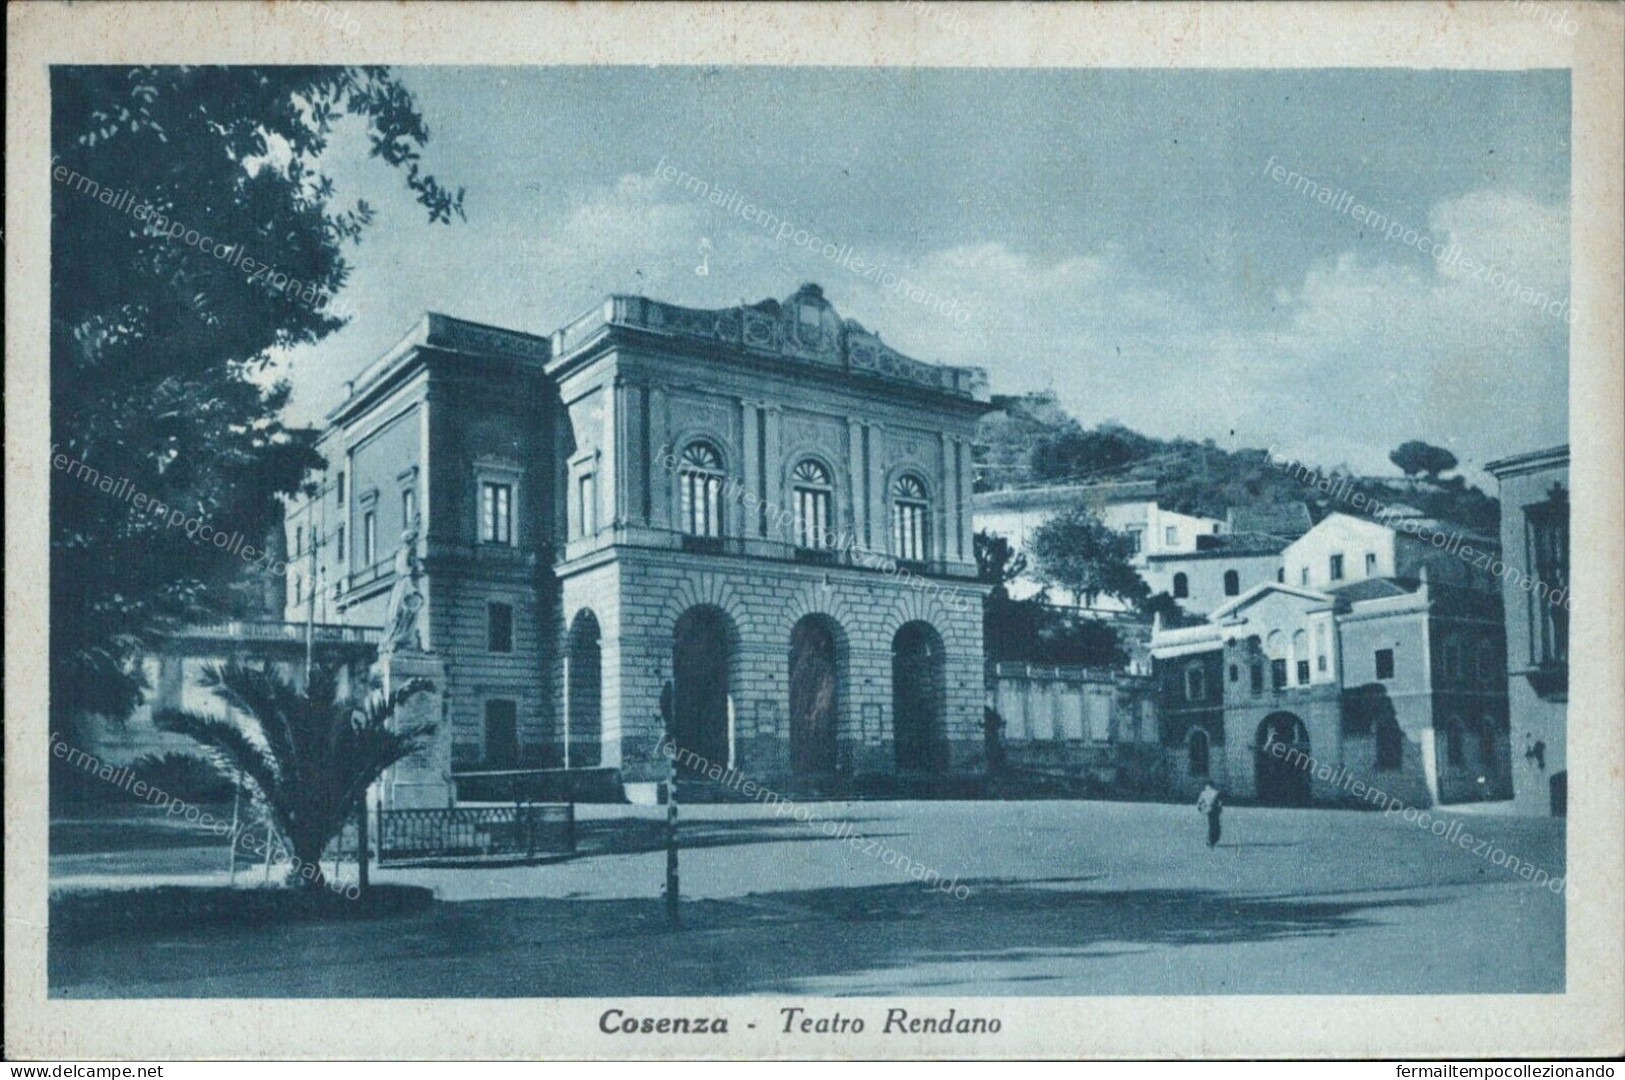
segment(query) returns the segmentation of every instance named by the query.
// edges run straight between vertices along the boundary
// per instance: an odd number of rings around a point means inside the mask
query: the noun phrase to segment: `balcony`
[[[923,560],[897,560],[889,554],[847,544],[820,548],[800,547],[786,538],[766,538],[758,536],[699,536],[668,528],[620,525],[600,531],[592,537],[574,539],[554,552],[555,567],[611,552],[617,548],[667,550],[699,555],[735,557],[824,568],[845,568],[877,572],[896,577],[927,576],[971,583],[975,578],[975,564],[943,558]]]
[[[348,591],[352,591],[368,586],[393,575],[394,556],[391,555],[349,575]]]

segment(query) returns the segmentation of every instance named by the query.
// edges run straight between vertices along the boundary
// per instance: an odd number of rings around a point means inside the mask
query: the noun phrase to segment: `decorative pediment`
[[[1244,621],[1248,610],[1258,604],[1278,598],[1284,598],[1289,602],[1295,601],[1306,611],[1329,609],[1337,602],[1331,594],[1275,582],[1265,582],[1254,586],[1240,596],[1223,605],[1210,614],[1209,620],[1215,624],[1225,624]]]
[[[755,354],[832,367],[969,397],[980,384],[975,370],[924,363],[897,352],[854,320],[843,320],[816,285],[809,282],[783,301],[771,298],[738,307],[713,310],[687,308],[638,297],[612,297],[600,316],[603,322],[670,335],[729,344]],[[593,312],[555,337],[555,350],[561,355],[594,337]]]

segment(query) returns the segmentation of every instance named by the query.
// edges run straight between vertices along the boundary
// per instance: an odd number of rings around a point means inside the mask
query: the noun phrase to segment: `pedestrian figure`
[[[1217,845],[1221,834],[1222,797],[1219,790],[1209,781],[1201,791],[1196,805],[1199,812],[1205,815],[1208,821],[1208,846],[1211,850]]]

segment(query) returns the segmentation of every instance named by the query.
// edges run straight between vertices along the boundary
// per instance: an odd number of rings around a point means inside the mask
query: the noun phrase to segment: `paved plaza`
[[[1205,820],[1188,805],[1053,801],[1049,802],[864,802],[808,804],[811,826],[760,805],[683,807],[682,927],[668,928],[659,896],[665,873],[662,808],[582,807],[578,855],[534,866],[375,870],[375,880],[430,885],[440,900],[424,913],[374,921],[212,929],[51,946],[50,991],[65,997],[444,996],[622,996],[694,994],[1009,995],[1562,992],[1564,897],[1513,873],[1508,855],[1557,877],[1564,873],[1564,821],[1474,814],[1443,815],[1485,844],[1480,854],[1394,817],[1350,811],[1229,808],[1220,847],[1205,847]],[[63,821],[52,826],[52,888],[225,881],[222,842],[150,818]],[[929,889],[909,875],[913,863],[958,887]]]

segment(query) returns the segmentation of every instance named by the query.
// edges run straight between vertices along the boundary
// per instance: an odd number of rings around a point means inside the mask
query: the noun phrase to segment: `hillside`
[[[1225,450],[1211,440],[1161,439],[1110,423],[1086,430],[1047,394],[997,399],[1001,408],[984,418],[978,433],[977,491],[1034,485],[1103,481],[1148,480],[1156,482],[1159,504],[1168,509],[1224,519],[1229,508],[1304,501],[1316,521],[1336,510],[1355,513],[1346,492],[1359,491],[1370,500],[1413,506],[1424,514],[1494,535],[1499,527],[1498,501],[1458,476],[1404,476],[1396,469],[1393,476],[1353,476],[1344,468],[1306,461],[1302,464],[1332,479],[1349,481],[1347,491],[1336,497],[1326,495],[1304,479],[1273,465],[1265,448]]]

